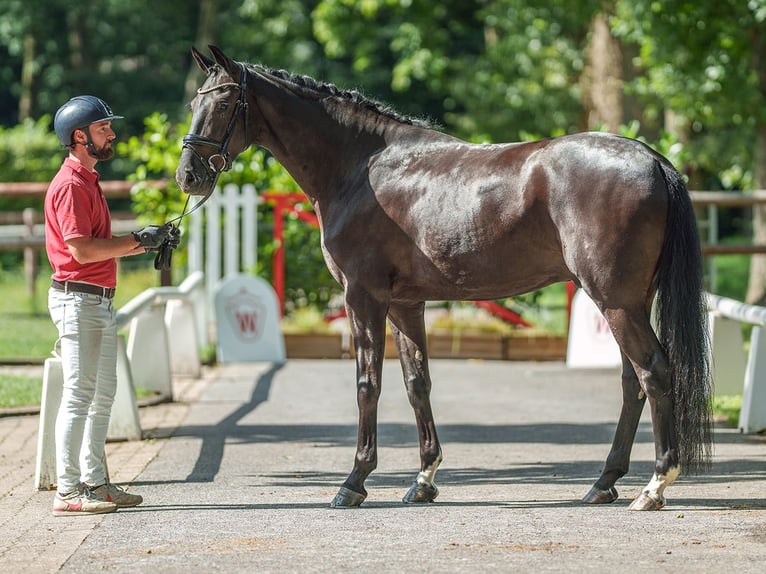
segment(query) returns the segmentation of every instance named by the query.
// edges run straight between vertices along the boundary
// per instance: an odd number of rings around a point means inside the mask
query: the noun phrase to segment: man
[[[112,120],[119,119],[104,101],[94,96],[82,95],[71,99],[57,111],[54,120],[54,128],[60,142],[70,150],[59,171],[50,184],[45,199],[45,222],[46,250],[53,270],[49,301],[49,311],[59,333],[55,351],[61,358],[64,378],[63,394],[55,427],[57,486],[53,507],[53,515],[82,515],[111,512],[120,507],[136,506],[143,501],[141,496],[128,493],[108,481],[104,451],[109,420],[116,389],[117,339],[114,308],[112,304],[116,283],[116,258],[133,255],[160,248],[164,243],[176,248],[178,241],[176,229],[169,225],[148,227],[126,236],[112,237],[110,212],[99,184],[99,175],[95,168],[97,162],[110,159],[114,153],[112,143],[116,136],[111,126]]]

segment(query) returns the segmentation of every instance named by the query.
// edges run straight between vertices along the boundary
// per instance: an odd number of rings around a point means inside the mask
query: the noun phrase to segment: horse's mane
[[[348,101],[364,109],[401,123],[427,128],[432,128],[431,124],[425,120],[406,116],[399,113],[386,104],[368,98],[356,90],[343,90],[332,84],[319,82],[309,76],[296,74],[280,69],[271,69],[257,64],[246,64],[249,70],[257,74],[266,74],[283,82],[287,82],[300,89],[312,92],[319,95],[323,95]]]

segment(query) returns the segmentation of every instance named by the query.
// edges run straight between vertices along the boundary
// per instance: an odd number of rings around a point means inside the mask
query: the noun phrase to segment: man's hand
[[[175,226],[171,223],[167,223],[170,227],[168,238],[166,242],[168,246],[172,249],[176,249],[180,243],[180,239],[181,235],[180,228]]]
[[[160,226],[148,226],[138,231],[132,232],[133,238],[145,249],[155,249],[159,247],[170,238],[172,232],[175,236],[177,234],[172,230],[177,229],[171,224],[167,224]]]

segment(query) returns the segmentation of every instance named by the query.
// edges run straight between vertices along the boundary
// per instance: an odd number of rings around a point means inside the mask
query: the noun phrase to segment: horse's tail
[[[711,420],[712,416],[712,384],[710,364],[710,348],[706,304],[703,290],[702,257],[695,216],[689,195],[680,173],[661,160],[658,165],[667,185],[669,200],[665,237],[657,271],[658,290],[657,299],[658,337],[667,354],[669,365],[669,374],[674,395],[674,412],[679,441],[679,459],[681,468],[685,473],[696,474],[709,468],[712,448]]]

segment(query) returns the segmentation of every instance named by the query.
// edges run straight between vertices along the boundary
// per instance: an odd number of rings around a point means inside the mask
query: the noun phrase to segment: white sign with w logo
[[[215,299],[218,361],[222,363],[229,362],[249,362],[260,361],[281,362],[285,360],[284,342],[279,325],[278,299],[270,284],[261,278],[242,275],[235,275],[222,281],[216,292]]]

